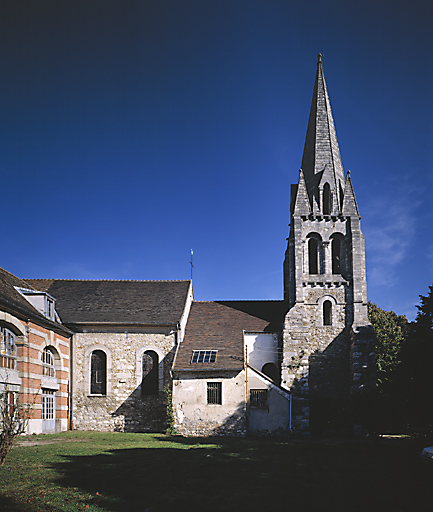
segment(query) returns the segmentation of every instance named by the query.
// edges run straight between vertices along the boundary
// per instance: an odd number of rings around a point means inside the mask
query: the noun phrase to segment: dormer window
[[[47,297],[47,317],[51,319],[53,319],[54,315],[54,301],[51,299]]]
[[[29,303],[39,311],[43,315],[47,318],[53,321],[59,321],[58,317],[55,310],[55,299],[46,293],[41,291],[16,287],[17,291],[27,299]]]
[[[191,363],[197,364],[204,363],[215,363],[216,361],[217,354],[217,350],[194,350],[193,353],[192,360],[191,358]]]

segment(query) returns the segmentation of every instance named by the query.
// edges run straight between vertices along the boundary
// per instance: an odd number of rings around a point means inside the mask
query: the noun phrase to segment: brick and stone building
[[[31,406],[27,429],[28,433],[58,432],[66,430],[70,427],[70,411],[71,393],[70,376],[71,372],[70,343],[73,332],[61,323],[57,314],[55,298],[50,295],[35,288],[29,283],[20,279],[0,268],[0,392],[4,401],[18,400]]]
[[[275,301],[232,301],[204,302],[194,301],[191,281],[135,281],[21,280],[2,270],[0,274],[0,325],[2,329],[2,354],[0,358],[0,380],[16,393],[36,395],[31,431],[63,430],[67,427],[86,430],[159,431],[165,428],[166,402],[164,388],[171,388],[175,421],[178,432],[185,435],[227,434],[231,435],[307,433],[319,434],[349,432],[354,428],[353,404],[359,396],[371,390],[375,383],[374,333],[367,317],[367,305],[364,238],[360,226],[360,217],[349,172],[343,170],[320,54],[317,70],[301,168],[297,184],[291,187],[289,237],[284,262],[284,299]],[[47,421],[47,410],[55,404],[55,423]]]

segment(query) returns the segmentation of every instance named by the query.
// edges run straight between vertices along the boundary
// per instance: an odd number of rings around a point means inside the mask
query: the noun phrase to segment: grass
[[[422,447],[433,441],[403,438],[383,438],[370,441],[342,440],[298,440],[209,438],[203,439],[147,434],[70,432],[57,435],[31,436],[14,448],[0,472],[0,510],[11,512],[98,512],[223,511],[254,511],[277,507],[304,512],[312,510],[333,511],[431,511],[433,469],[421,462],[419,457]]]

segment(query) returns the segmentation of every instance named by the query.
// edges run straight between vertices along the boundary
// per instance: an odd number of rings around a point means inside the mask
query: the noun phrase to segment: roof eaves
[[[172,371],[178,372],[176,371],[185,372],[204,372],[227,371],[240,371],[244,369],[244,365],[240,366],[226,367],[205,368],[188,366],[190,367],[184,367],[178,368],[174,367]]]
[[[42,315],[38,313],[34,313],[30,310],[25,309],[15,303],[9,301],[3,297],[0,299],[0,303],[4,309],[8,310],[8,312],[18,317],[22,320],[26,321],[31,320],[39,323],[57,332],[61,332],[66,333],[70,335],[75,334],[70,329],[63,324],[59,324],[51,321]]]

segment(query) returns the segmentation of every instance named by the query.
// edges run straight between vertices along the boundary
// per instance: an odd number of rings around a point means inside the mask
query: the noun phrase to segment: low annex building
[[[225,435],[310,433],[350,432],[354,427],[350,410],[357,397],[371,390],[375,384],[374,330],[368,321],[364,238],[350,173],[344,173],[321,59],[319,55],[301,169],[290,195],[290,229],[284,261],[284,299],[274,301],[194,301],[191,281],[122,281],[34,279],[24,281],[0,269],[0,389],[7,389],[11,400],[17,395],[35,404],[28,432],[46,432],[68,429],[144,432],[164,430],[166,419],[166,388],[171,389],[176,430],[183,435]]]
[[[222,301],[216,302],[193,302],[184,339],[178,347],[173,367],[173,400],[177,431],[185,435],[200,435],[221,434],[244,435],[248,433],[268,433],[280,430],[288,431],[290,427],[290,393],[280,387],[280,338],[286,304],[282,301]],[[250,360],[254,365],[246,364]]]

